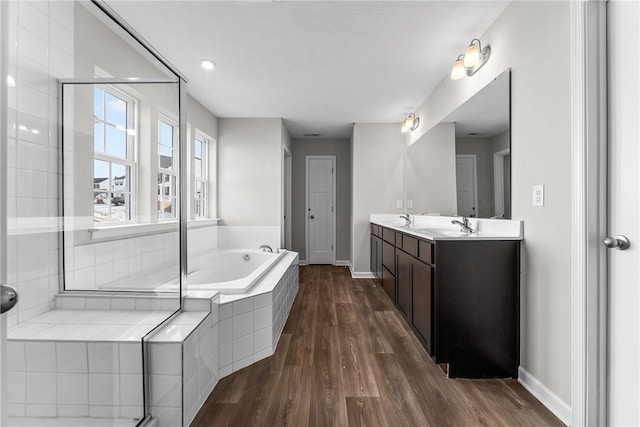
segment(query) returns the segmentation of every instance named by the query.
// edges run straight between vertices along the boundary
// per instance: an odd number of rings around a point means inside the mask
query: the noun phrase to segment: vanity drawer
[[[407,235],[403,235],[402,238],[402,249],[407,253],[415,257],[419,256],[418,255],[418,240],[415,238],[411,237]]]
[[[396,234],[394,230],[386,228],[382,228],[382,236],[383,240],[384,240],[392,245],[396,244],[395,243],[395,236]]]
[[[433,264],[433,244],[425,241],[419,240],[418,243],[418,254],[417,258],[424,262],[429,264]]]
[[[370,224],[371,226],[371,234],[372,234],[378,237],[382,237],[382,227],[376,224]]]

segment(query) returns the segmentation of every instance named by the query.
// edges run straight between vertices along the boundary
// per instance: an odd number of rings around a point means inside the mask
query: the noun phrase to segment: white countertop
[[[420,238],[434,241],[443,240],[524,240],[523,221],[515,220],[489,219],[469,218],[470,225],[474,233],[464,233],[460,231],[460,226],[451,223],[452,220],[460,220],[460,217],[421,215],[411,215],[412,220],[410,224],[398,214],[370,214],[370,222],[385,227],[390,228]]]

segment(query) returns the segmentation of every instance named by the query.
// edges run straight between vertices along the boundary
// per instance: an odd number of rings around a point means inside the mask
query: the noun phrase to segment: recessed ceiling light
[[[216,65],[214,62],[208,59],[204,59],[202,60],[201,61],[201,66],[206,70],[211,70],[215,69]]]

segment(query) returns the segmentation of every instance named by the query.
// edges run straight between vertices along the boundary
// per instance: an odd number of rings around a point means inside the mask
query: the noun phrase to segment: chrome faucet
[[[410,215],[408,214],[402,214],[404,215],[400,215],[399,217],[407,221],[407,224],[411,224],[412,223],[412,219]]]
[[[273,253],[273,249],[268,245],[261,245],[259,249],[260,249],[265,252],[268,252]]]
[[[465,217],[462,217],[462,221],[456,220],[452,220],[451,222],[452,224],[456,224],[461,226],[460,232],[469,234],[474,232],[474,231],[471,227],[469,222],[469,218]]]

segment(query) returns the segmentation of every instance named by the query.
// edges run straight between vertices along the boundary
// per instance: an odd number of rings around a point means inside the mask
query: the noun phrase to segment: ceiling
[[[305,134],[320,134],[319,139],[350,138],[353,122],[401,122],[406,115],[419,107],[439,82],[448,77],[452,63],[472,39],[481,35],[505,8],[508,1],[245,1],[125,1],[107,0],[108,5],[128,23],[187,78],[189,93],[219,118],[282,118],[293,139],[305,138]],[[204,71],[198,62],[207,57],[218,65],[214,71]]]

